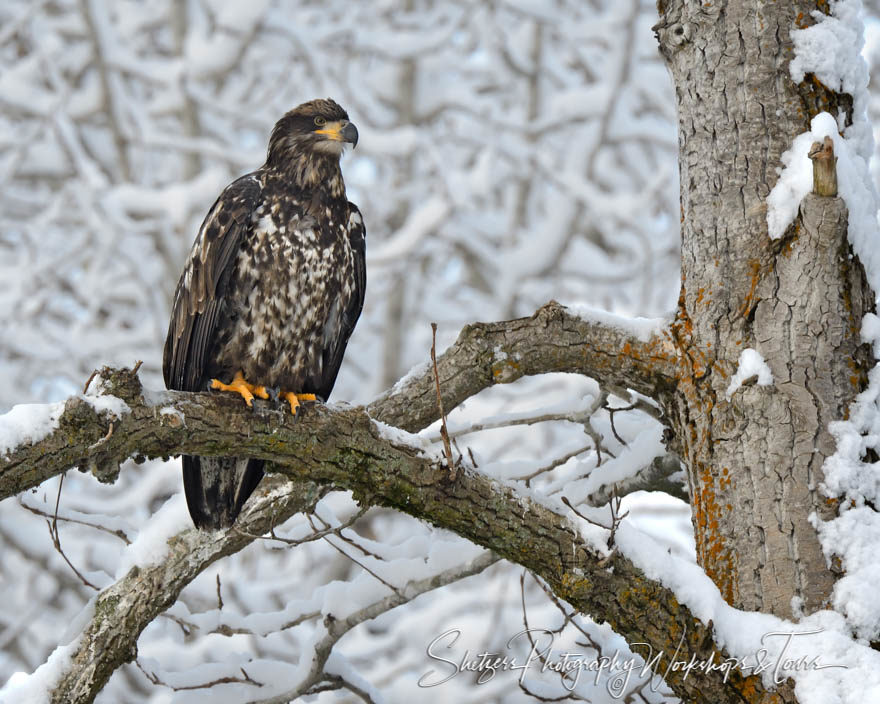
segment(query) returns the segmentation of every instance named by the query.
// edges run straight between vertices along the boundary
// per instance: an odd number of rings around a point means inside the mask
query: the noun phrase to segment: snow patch
[[[757,384],[761,386],[767,386],[773,384],[773,377],[770,369],[759,352],[750,348],[745,348],[740,355],[738,369],[732,378],[726,392],[726,397],[729,401],[733,395],[742,385],[746,380],[757,376]]]
[[[30,675],[22,672],[14,673],[0,690],[0,702],[50,702],[52,692],[66,672],[70,670],[72,663],[72,657],[79,645],[84,628],[94,615],[94,597],[81,611],[66,630],[64,639],[68,642],[55,648],[46,661]],[[77,634],[74,638],[70,633]]]
[[[829,88],[835,91],[853,94],[867,86],[867,68],[860,55],[864,42],[856,2],[831,2],[833,12],[830,16],[820,11],[811,12],[817,23],[806,28],[792,31],[791,36],[795,51],[795,56],[789,67],[791,77],[795,83],[803,82],[806,73],[812,73]]]
[[[874,291],[880,291],[880,252],[876,204],[876,192],[868,169],[867,160],[856,151],[859,145],[852,140],[839,136],[836,119],[828,113],[821,113],[811,120],[811,131],[797,136],[790,149],[781,156],[784,168],[776,184],[767,199],[768,207],[767,219],[769,236],[774,239],[781,237],[796,217],[801,200],[812,190],[812,164],[807,155],[812,144],[830,136],[834,144],[834,152],[837,159],[837,173],[839,193],[846,203],[849,213],[849,240],[866,269],[869,281]]]
[[[152,517],[144,529],[140,531],[135,541],[122,552],[115,576],[116,580],[122,579],[133,566],[143,567],[158,564],[167,556],[169,539],[190,527],[190,519],[186,509],[183,492],[179,492],[170,498]]]
[[[175,418],[179,421],[180,425],[185,425],[185,417],[183,413],[178,409],[171,406],[166,406],[161,408],[159,412],[160,416],[166,416]]]
[[[657,318],[627,317],[621,316],[583,304],[565,304],[566,309],[574,315],[589,323],[600,324],[612,327],[635,337],[642,342],[647,342],[653,337],[660,334],[668,322],[665,318]]]
[[[430,369],[430,361],[424,361],[416,364],[402,377],[394,384],[389,395],[394,395],[402,391],[410,381],[423,375]]]
[[[103,394],[101,395],[83,395],[79,398],[90,404],[97,413],[108,413],[113,415],[117,419],[121,418],[122,416],[131,412],[130,408],[124,400],[115,396]]]
[[[417,449],[422,457],[434,460],[440,460],[444,458],[443,452],[441,448],[433,444],[427,437],[412,433],[396,427],[371,418],[372,423],[378,432],[379,437],[388,441],[396,445],[402,445]]]
[[[714,641],[739,661],[742,674],[750,675],[758,668],[765,686],[772,686],[776,677],[793,677],[797,699],[804,704],[825,704],[832,702],[854,704],[866,701],[880,701],[880,653],[852,640],[849,627],[840,614],[827,610],[817,612],[795,623],[759,612],[744,612],[733,608],[724,601],[716,586],[701,568],[665,549],[651,537],[624,521],[615,535],[618,548],[650,579],[657,580],[673,591],[679,601],[704,623],[714,622]],[[797,666],[797,662],[814,664],[809,667]]]
[[[65,401],[51,404],[22,404],[14,406],[10,411],[0,417],[0,456],[6,457],[9,452],[23,445],[33,444],[42,440],[58,428],[58,421],[64,411]]]

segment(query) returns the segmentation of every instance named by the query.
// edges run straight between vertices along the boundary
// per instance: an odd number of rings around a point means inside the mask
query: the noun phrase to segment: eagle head
[[[302,104],[285,114],[276,124],[270,137],[268,155],[268,163],[282,164],[287,161],[317,156],[339,159],[347,143],[356,146],[358,139],[358,131],[354,124],[349,121],[346,111],[331,98],[313,100]]]

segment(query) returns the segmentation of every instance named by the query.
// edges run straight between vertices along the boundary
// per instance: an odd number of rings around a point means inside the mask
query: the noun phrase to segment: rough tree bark
[[[725,682],[725,672],[691,673],[684,669],[666,671],[673,661],[725,661],[730,654],[713,643],[711,625],[700,622],[666,587],[649,579],[623,554],[598,555],[568,518],[473,469],[462,466],[453,481],[444,461],[425,456],[421,450],[383,432],[362,408],[317,409],[298,421],[257,401],[256,413],[228,395],[143,391],[136,375],[129,370],[103,369],[101,390],[125,401],[128,411],[117,418],[96,409],[90,400],[75,396],[67,402],[57,430],[36,443],[21,446],[0,461],[0,493],[5,495],[32,487],[70,464],[86,468],[111,481],[121,461],[132,455],[155,457],[175,453],[222,455],[234,452],[268,460],[267,469],[287,475],[295,482],[280,482],[272,477],[258,488],[236,527],[217,535],[189,529],[168,540],[168,555],[157,565],[137,567],[96,596],[92,614],[53,691],[53,704],[91,703],[117,667],[135,658],[140,631],[174,602],[181,590],[212,562],[239,549],[297,511],[305,510],[322,496],[321,486],[349,489],[362,505],[386,505],[452,531],[539,575],[557,595],[582,612],[609,624],[629,641],[647,644],[660,658],[657,669],[683,701],[710,704],[794,701],[789,683],[768,695],[758,675],[745,676],[736,668]],[[517,339],[523,330],[558,332],[566,326],[592,331],[597,359],[614,354],[620,343],[647,358],[657,339],[646,343],[624,336],[616,328],[583,323],[552,304],[530,318],[467,328],[451,351],[437,361],[445,379],[479,366],[464,350],[493,349],[496,342]],[[412,379],[369,410],[391,421],[419,404],[418,390],[433,381],[430,372]],[[543,358],[549,369],[582,369],[582,344]],[[490,364],[472,389],[497,383]],[[538,374],[543,369],[533,357],[528,366]],[[610,377],[622,383],[628,374],[609,373]]]
[[[832,92],[809,74],[801,86],[790,80],[791,32],[826,3],[660,0],[658,39],[675,80],[679,114],[682,229],[682,287],[677,315],[669,327],[646,342],[613,325],[585,322],[553,303],[527,319],[469,326],[439,362],[443,403],[448,410],[483,388],[529,375],[558,371],[586,374],[625,396],[629,388],[658,400],[671,431],[670,442],[688,468],[699,561],[732,605],[790,617],[795,597],[810,611],[824,604],[834,581],[807,516],[831,517],[835,507],[818,493],[824,459],[834,450],[827,424],[846,416],[848,405],[863,387],[873,358],[858,338],[862,315],[873,308],[873,295],[846,239],[846,208],[839,198],[811,194],[784,238],[774,242],[767,236],[766,203],[782,153],[820,110],[852,112],[852,97]],[[0,498],[20,492],[73,465],[87,466],[111,480],[125,456],[176,453],[251,455],[275,462],[274,469],[295,478],[352,490],[363,502],[389,505],[460,534],[541,575],[555,592],[588,615],[608,621],[621,635],[670,653],[683,635],[684,657],[723,656],[701,624],[665,588],[648,580],[623,555],[599,560],[566,519],[475,472],[464,471],[452,482],[444,465],[380,434],[366,415],[411,431],[423,428],[438,417],[433,377],[428,371],[405,381],[366,409],[319,411],[294,427],[288,420],[249,414],[231,400],[187,393],[145,399],[134,376],[113,375],[108,389],[132,408],[109,433],[108,420],[80,398],[69,401],[59,430],[35,445],[18,448],[0,460]],[[238,548],[240,536],[210,548],[191,535],[171,546],[184,567],[132,573],[97,598],[95,615],[59,687],[59,701],[90,701],[116,667],[132,657],[139,632],[206,563]],[[769,694],[758,678],[735,676],[725,683],[717,672],[684,677],[672,671],[666,681],[687,702],[794,702],[788,684]],[[744,385],[727,398],[727,389],[743,348],[759,350],[773,373],[772,386]],[[299,502],[262,494],[242,518],[257,531],[301,507]],[[149,612],[134,610],[126,595],[140,589]],[[181,412],[185,428],[175,412],[159,413],[160,404]]]
[[[741,1],[699,3],[688,0],[660,0],[657,36],[675,82],[679,120],[682,232],[682,289],[673,332],[682,363],[677,390],[668,404],[679,450],[688,468],[699,561],[733,606],[790,617],[795,596],[809,612],[822,606],[834,582],[808,517],[814,511],[822,518],[833,516],[835,506],[818,492],[824,459],[835,449],[827,424],[845,417],[848,405],[865,384],[871,353],[858,339],[862,315],[872,309],[873,298],[858,260],[849,258],[843,202],[810,195],[784,239],[772,241],[766,227],[766,198],[776,181],[781,155],[819,112],[843,110],[852,121],[852,96],[832,92],[809,73],[800,86],[790,79],[788,65],[793,56],[791,31],[812,22],[810,11],[829,9],[826,2],[765,3]],[[728,400],[724,394],[744,348],[758,349],[773,373],[772,386],[744,386]]]

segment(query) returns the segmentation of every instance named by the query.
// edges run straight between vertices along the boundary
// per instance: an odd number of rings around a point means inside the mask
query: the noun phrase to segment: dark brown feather
[[[189,391],[206,390],[214,377],[228,384],[238,370],[251,382],[298,393],[314,393],[326,401],[334,386],[349,338],[363,307],[365,287],[365,229],[358,209],[347,201],[339,165],[342,144],[315,130],[326,122],[348,126],[346,113],[330,99],[305,103],[281,118],[272,133],[266,165],[229,185],[213,205],[200,229],[176,291],[163,358],[163,371],[167,388]],[[197,527],[221,528],[231,524],[263,475],[263,461],[234,457],[212,458],[185,456],[183,460],[184,487],[191,515]],[[344,133],[356,141],[357,131],[350,125]]]

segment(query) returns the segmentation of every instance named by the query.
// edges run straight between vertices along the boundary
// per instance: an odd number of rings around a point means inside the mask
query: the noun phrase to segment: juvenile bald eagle
[[[272,130],[265,165],[228,185],[208,213],[198,233],[176,291],[164,352],[163,369],[166,388],[187,391],[217,389],[239,393],[250,407],[254,397],[285,399],[294,415],[301,401],[326,400],[334,385],[349,338],[361,313],[365,289],[365,230],[359,209],[347,200],[339,160],[346,144],[357,144],[358,131],[338,104],[329,99],[308,101],[284,115]],[[262,460],[183,456],[183,476],[186,499],[193,522],[198,528],[220,528],[230,526],[264,474]]]

